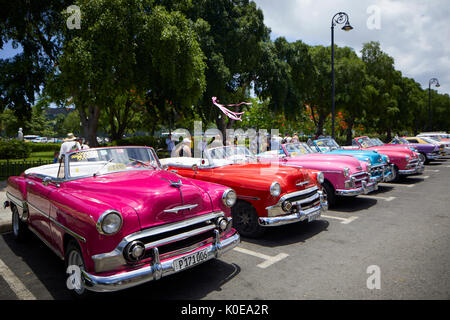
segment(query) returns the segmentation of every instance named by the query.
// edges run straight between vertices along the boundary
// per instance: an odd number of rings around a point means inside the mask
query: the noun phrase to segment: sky
[[[433,87],[440,93],[450,93],[450,0],[253,0],[264,13],[264,22],[272,31],[271,35],[272,39],[282,36],[289,41],[301,40],[310,45],[331,45],[331,21],[334,15],[339,12],[347,13],[350,23],[354,29],[347,32],[341,30],[342,25],[337,25],[334,29],[335,45],[352,47],[359,56],[363,43],[371,41],[379,41],[382,50],[395,59],[395,68],[401,71],[403,76],[411,78],[421,84],[423,89],[427,89],[431,78],[437,78],[440,84],[439,88]]]

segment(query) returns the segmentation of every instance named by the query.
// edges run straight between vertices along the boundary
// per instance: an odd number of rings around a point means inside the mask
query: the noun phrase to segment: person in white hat
[[[173,156],[184,157],[192,157],[191,146],[191,140],[188,138],[184,138],[182,142],[179,147],[172,151],[172,158]]]
[[[80,144],[77,140],[73,133],[68,133],[66,138],[62,140],[64,141],[60,148],[59,157],[60,159],[62,155],[70,152],[79,150],[81,149],[81,145]]]

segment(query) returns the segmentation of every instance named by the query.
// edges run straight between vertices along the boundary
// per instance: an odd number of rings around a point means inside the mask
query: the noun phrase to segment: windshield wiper
[[[147,163],[143,161],[131,158],[128,159],[131,161],[133,161],[141,164],[146,166],[150,166],[154,169],[156,170],[158,168],[150,163]]]
[[[112,158],[106,162],[102,167],[93,174],[93,177],[97,176],[103,168],[107,165],[112,161],[115,159],[113,158]]]

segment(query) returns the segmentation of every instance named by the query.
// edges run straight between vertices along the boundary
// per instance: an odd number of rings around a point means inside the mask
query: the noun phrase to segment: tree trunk
[[[80,119],[82,124],[83,134],[84,137],[87,141],[90,147],[98,147],[97,137],[96,133],[97,135],[98,124],[100,113],[100,108],[97,106],[89,106],[87,110],[87,115],[85,109],[81,107],[78,109],[80,114]]]
[[[323,128],[325,121],[326,115],[319,113],[319,118],[317,124],[316,132],[316,136],[318,137],[323,134]]]
[[[352,143],[352,139],[353,133],[352,135],[352,130],[354,123],[354,118],[352,117],[346,121],[348,126],[346,130],[346,145],[351,145]]]

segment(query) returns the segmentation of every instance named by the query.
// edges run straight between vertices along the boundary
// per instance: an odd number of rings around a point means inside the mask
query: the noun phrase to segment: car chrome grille
[[[152,258],[153,252],[152,248],[158,248],[160,259],[164,259],[178,255],[184,252],[188,252],[200,246],[213,242],[215,237],[215,230],[217,230],[216,220],[224,216],[224,212],[216,212],[206,215],[200,216],[179,222],[150,228],[133,235],[128,241],[141,241],[145,246],[146,251],[144,257],[138,263],[148,263]],[[124,253],[125,259],[130,262]]]
[[[318,189],[317,187],[313,187],[304,190],[299,193],[294,193],[283,196],[283,201],[289,200],[294,206],[296,205],[300,205],[302,210],[308,209],[317,205],[320,203],[320,197],[318,193]]]

